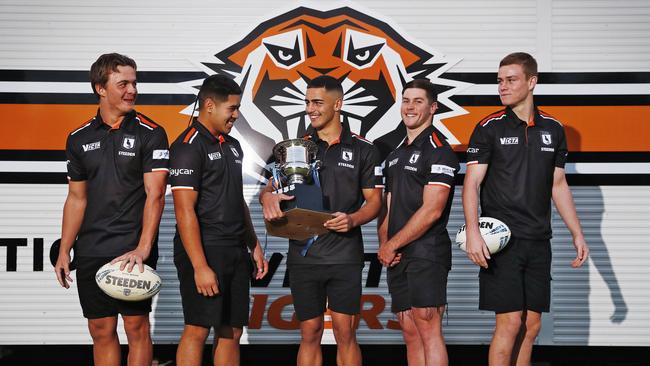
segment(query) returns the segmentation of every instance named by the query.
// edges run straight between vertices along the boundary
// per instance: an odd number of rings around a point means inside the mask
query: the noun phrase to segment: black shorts
[[[391,295],[391,312],[397,313],[415,308],[437,307],[446,305],[447,301],[447,283],[449,268],[447,265],[420,258],[403,258],[401,262],[394,267],[387,269],[387,280],[389,291]]]
[[[151,312],[152,298],[135,302],[115,299],[104,293],[98,286],[95,280],[95,276],[98,269],[115,258],[115,256],[112,257],[75,257],[76,266],[76,276],[78,293],[84,317],[88,319],[95,319],[114,316],[118,314],[129,316],[142,315],[146,315]],[[156,259],[144,261],[146,264],[155,269]],[[138,270],[136,266],[133,270]]]
[[[363,264],[327,264],[319,265],[296,264],[288,266],[291,292],[293,299],[295,313],[300,321],[308,320],[319,316],[325,312],[326,307],[335,312],[344,314],[355,315],[360,313],[362,288],[361,281]]]
[[[480,293],[479,309],[493,311],[497,313],[503,313],[517,311],[530,310],[541,313],[550,311],[551,263],[551,246],[549,240],[531,240],[511,238],[510,242],[501,252],[494,254],[488,262],[488,269],[481,268],[479,273]]]
[[[203,248],[208,265],[217,275],[219,294],[211,297],[202,296],[197,290],[194,278],[194,270],[187,254],[183,251],[175,254],[174,259],[180,284],[180,290],[185,324],[199,326],[207,328],[226,326],[241,328],[248,324],[250,299],[249,294],[251,274],[252,269],[248,252],[244,246],[230,247],[209,246]]]

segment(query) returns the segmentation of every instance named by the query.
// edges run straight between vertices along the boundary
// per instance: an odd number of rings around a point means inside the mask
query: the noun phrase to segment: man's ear
[[[99,84],[95,84],[95,89],[98,95],[101,96],[106,96],[106,91],[103,85]]]

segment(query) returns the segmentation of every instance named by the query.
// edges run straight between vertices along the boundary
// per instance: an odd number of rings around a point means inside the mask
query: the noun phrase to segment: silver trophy
[[[318,169],[318,163],[316,160],[316,155],[318,148],[314,142],[302,139],[285,140],[275,145],[273,149],[273,154],[276,161],[276,169],[280,171],[283,177],[276,177],[281,179],[276,182],[284,183],[288,185],[293,184],[304,184],[312,180],[311,178],[314,173],[313,169]]]
[[[322,224],[333,217],[327,212],[328,208],[323,197],[318,174],[320,163],[317,159],[318,146],[312,141],[301,139],[289,139],[274,145],[273,152],[276,162],[270,165],[275,185],[275,194],[283,193],[294,197],[294,199],[282,201],[280,206],[285,215],[281,220],[265,221],[268,234],[276,236],[298,240],[305,240],[328,232]]]

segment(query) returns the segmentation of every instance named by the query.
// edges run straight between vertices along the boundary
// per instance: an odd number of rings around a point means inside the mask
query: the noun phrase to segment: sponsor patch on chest
[[[101,143],[99,140],[98,142],[94,142],[82,145],[83,151],[86,152],[96,150],[100,148],[101,147]]]
[[[518,137],[501,137],[500,140],[501,145],[514,145],[519,144],[519,142]]]
[[[212,160],[217,160],[222,158],[222,156],[220,152],[211,152],[213,153],[209,153],[208,156],[209,160],[214,161]]]

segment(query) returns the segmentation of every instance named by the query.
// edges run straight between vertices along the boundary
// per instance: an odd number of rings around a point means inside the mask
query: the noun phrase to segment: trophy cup
[[[284,194],[294,196],[292,200],[281,201],[280,206],[285,215],[281,220],[265,221],[268,234],[275,236],[298,240],[305,240],[329,231],[323,226],[324,222],[334,217],[329,213],[325,212],[328,208],[324,203],[323,196],[318,176],[318,170],[321,162],[316,160],[317,146],[313,141],[298,139],[289,139],[275,145],[273,152],[276,162],[271,165],[274,180],[278,185],[272,194]]]

